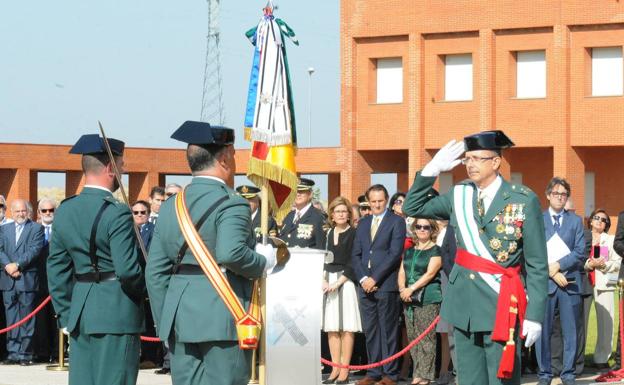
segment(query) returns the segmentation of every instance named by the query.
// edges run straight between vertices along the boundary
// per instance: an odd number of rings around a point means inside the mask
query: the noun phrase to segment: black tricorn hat
[[[234,143],[234,131],[233,129],[221,126],[213,126],[206,122],[190,121],[185,121],[171,136],[171,138],[189,144],[204,145],[208,144],[225,145],[229,145]]]
[[[75,154],[81,154],[85,155],[90,154],[94,154],[107,153],[106,147],[104,141],[104,139],[97,134],[86,134],[81,136],[68,153]],[[109,144],[113,155],[123,155],[125,144],[123,141],[111,138],[107,138]]]
[[[246,185],[241,185],[236,188],[237,193],[241,196],[247,199],[250,199],[256,197],[260,191],[260,189],[254,186]]]
[[[299,178],[299,182],[297,186],[297,191],[304,191],[311,190],[315,183],[313,180],[305,178]]]
[[[514,145],[510,138],[505,135],[503,131],[499,130],[493,130],[491,131],[484,131],[468,136],[464,137],[464,143],[465,151],[488,150],[501,150],[507,148],[513,147]]]
[[[367,199],[365,195],[360,195],[358,198],[358,202],[360,207],[370,207],[370,204]]]

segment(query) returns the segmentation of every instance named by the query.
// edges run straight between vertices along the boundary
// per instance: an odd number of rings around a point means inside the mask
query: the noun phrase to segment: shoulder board
[[[78,196],[79,195],[75,195],[68,197],[64,199],[60,202],[60,204],[64,204],[63,203],[72,199]]]
[[[104,198],[104,200],[114,204],[115,206],[122,207],[127,207],[126,205],[118,200],[113,196],[108,196]]]
[[[511,184],[511,189],[513,192],[520,193],[520,194],[528,196],[534,194],[534,192],[529,188],[521,184]]]

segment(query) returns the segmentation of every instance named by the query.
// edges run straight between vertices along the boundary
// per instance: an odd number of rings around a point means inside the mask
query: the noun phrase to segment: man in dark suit
[[[546,189],[546,195],[549,202],[549,209],[543,212],[546,239],[550,241],[555,237],[559,237],[566,245],[570,252],[558,260],[549,260],[548,300],[541,338],[537,343],[536,350],[539,369],[539,385],[550,385],[553,377],[551,362],[551,337],[554,319],[555,309],[558,308],[563,338],[563,365],[561,370],[560,377],[564,385],[570,385],[575,384],[575,366],[577,347],[577,324],[580,320],[582,285],[581,271],[584,260],[585,243],[582,220],[579,216],[565,210],[564,208],[571,191],[570,184],[564,179],[555,176],[549,183]]]
[[[241,185],[236,188],[237,193],[241,196],[246,199],[250,206],[252,222],[251,229],[256,239],[256,243],[262,243],[261,225],[260,204],[260,199],[258,195],[261,191],[258,187],[246,185]],[[268,216],[268,235],[271,237],[276,237],[278,228],[275,220],[272,216]]]
[[[0,276],[0,288],[2,292],[7,324],[12,325],[25,317],[33,310],[39,284],[38,261],[44,241],[44,234],[43,227],[28,218],[29,210],[29,203],[21,198],[12,202],[11,209],[14,222],[4,225],[0,234],[0,265],[2,269]],[[19,363],[24,366],[32,364],[33,354],[32,338],[34,333],[35,319],[31,319],[19,327],[8,332],[7,341],[8,358],[3,363],[8,364]]]
[[[357,229],[352,252],[352,263],[356,277],[359,283],[358,294],[363,327],[366,338],[368,358],[369,362],[377,362],[396,353],[398,348],[398,337],[399,315],[401,308],[398,292],[397,277],[406,234],[406,226],[403,218],[387,210],[388,192],[383,185],[372,185],[366,194],[372,210],[372,214],[361,219]],[[395,360],[381,367],[369,369],[365,377],[357,382],[358,385],[395,385],[398,379],[399,371],[398,361]]]
[[[321,211],[312,206],[312,189],[314,185],[314,181],[305,178],[301,178],[297,187],[297,193],[294,205],[296,209],[292,211],[283,219],[283,226],[280,233],[280,238],[290,247],[297,247],[319,249],[325,249],[326,245],[326,231],[324,227],[326,224],[325,218]]]

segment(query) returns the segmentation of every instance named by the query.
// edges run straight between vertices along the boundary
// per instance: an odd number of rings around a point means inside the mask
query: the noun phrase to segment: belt
[[[102,281],[114,281],[118,279],[114,272],[89,272],[82,274],[73,274],[77,282],[88,283],[98,283]]]
[[[174,269],[174,270],[173,274],[182,275],[204,275],[204,273],[202,269],[199,265],[187,264],[178,264]]]

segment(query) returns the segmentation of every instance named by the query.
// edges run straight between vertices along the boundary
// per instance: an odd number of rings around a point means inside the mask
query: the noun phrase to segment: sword
[[[99,120],[98,123],[105,147],[113,169],[123,199],[126,205],[130,208],[130,203],[125,191],[122,181],[121,175],[116,163],[109,143],[107,137],[105,133],[102,125]],[[133,224],[134,232],[143,256],[144,260],[147,260],[147,252],[139,231],[138,227]]]

